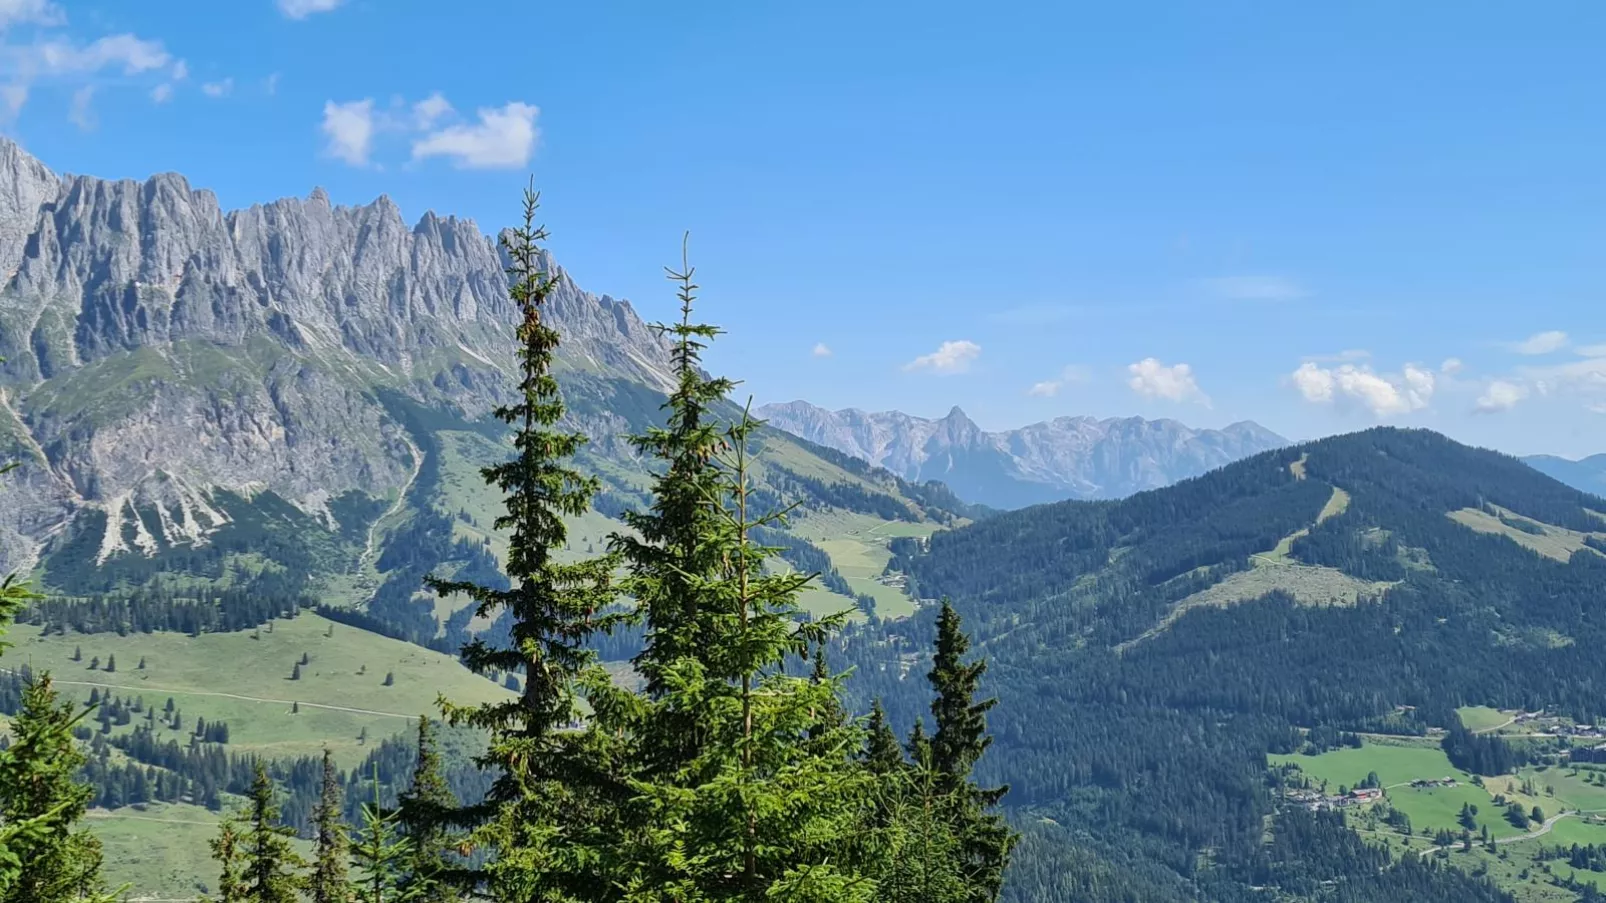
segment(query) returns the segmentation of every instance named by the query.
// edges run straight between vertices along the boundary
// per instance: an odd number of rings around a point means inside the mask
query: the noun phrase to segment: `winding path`
[[[68,680],[52,677],[52,682],[59,685],[82,686],[104,689],[114,689],[142,693],[163,693],[177,696],[184,695],[234,699],[242,701],[290,706],[295,705],[303,707],[375,716],[400,718],[412,721],[417,719],[418,713],[406,714],[295,700],[258,697],[212,691],[186,690],[147,685],[122,685],[97,682]],[[0,672],[14,674],[20,673],[11,669],[0,669]]]
[[[364,571],[377,551],[378,532],[382,523],[388,520],[404,508],[408,496],[420,472],[424,459],[423,454],[411,438],[404,432],[402,437],[412,456],[413,461],[411,473],[401,489],[395,502],[379,517],[374,520],[369,527],[365,549],[357,563],[356,571],[360,574]]]

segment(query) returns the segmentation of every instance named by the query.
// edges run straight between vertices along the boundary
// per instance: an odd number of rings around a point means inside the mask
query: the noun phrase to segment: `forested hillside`
[[[1305,729],[1412,736],[1459,725],[1457,707],[1473,705],[1532,711],[1548,707],[1588,723],[1606,712],[1605,674],[1606,518],[1601,501],[1556,482],[1512,458],[1459,445],[1431,432],[1375,429],[1258,456],[1172,487],[1109,503],[1064,503],[1009,513],[920,542],[902,541],[891,567],[905,572],[922,597],[951,596],[992,665],[984,689],[1001,697],[990,723],[999,735],[983,775],[1012,785],[1007,802],[1029,830],[1020,867],[1045,877],[1010,885],[1009,900],[1049,900],[1054,866],[1026,866],[1036,853],[1103,877],[1074,899],[1264,899],[1251,890],[1280,873],[1278,847],[1263,844],[1268,817],[1275,838],[1314,831],[1277,807],[1264,756],[1306,747]],[[904,675],[930,637],[928,617],[859,634],[845,644],[862,700],[880,696],[900,726],[920,714]],[[1342,899],[1399,899],[1386,883],[1427,880],[1407,869],[1365,891],[1352,886]],[[1470,893],[1453,882],[1429,883],[1409,899],[1454,899]],[[1319,879],[1306,892],[1326,896]]]

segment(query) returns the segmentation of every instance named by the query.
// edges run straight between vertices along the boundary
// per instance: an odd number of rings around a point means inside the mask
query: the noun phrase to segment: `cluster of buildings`
[[[1381,800],[1384,796],[1384,791],[1379,788],[1357,788],[1344,794],[1336,795],[1326,795],[1314,790],[1303,789],[1286,791],[1285,796],[1289,801],[1303,806],[1310,811],[1318,811],[1347,808]]]
[[[1458,783],[1456,779],[1452,777],[1447,776],[1440,779],[1421,779],[1413,780],[1409,785],[1414,789],[1429,789],[1445,787],[1456,787]]]

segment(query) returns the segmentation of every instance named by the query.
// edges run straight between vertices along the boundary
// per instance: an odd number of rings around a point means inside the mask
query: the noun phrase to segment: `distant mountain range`
[[[1171,484],[1264,451],[1288,445],[1290,441],[1252,422],[1239,422],[1220,430],[1194,429],[1170,419],[1063,417],[1004,432],[984,432],[956,406],[942,419],[921,418],[898,412],[869,413],[858,409],[831,411],[803,401],[765,405],[756,412],[773,426],[886,469],[911,482],[941,481],[965,501],[1007,509],[1069,499],[1113,499]]]
[[[1552,477],[1577,489],[1606,498],[1606,454],[1598,454],[1581,460],[1575,460],[1549,455],[1536,455],[1522,458],[1528,465]]]

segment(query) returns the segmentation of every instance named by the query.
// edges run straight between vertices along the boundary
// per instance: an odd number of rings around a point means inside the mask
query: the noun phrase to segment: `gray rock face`
[[[1236,423],[1221,430],[1195,430],[1175,421],[1120,418],[1063,417],[1000,433],[983,432],[956,407],[943,419],[918,418],[899,412],[869,413],[855,409],[829,411],[801,401],[763,406],[757,413],[778,428],[887,469],[910,481],[941,480],[967,501],[1005,509],[1070,498],[1114,498],[1164,486],[1257,453],[1288,444],[1285,439],[1251,422]]]
[[[497,244],[471,221],[427,213],[411,227],[387,197],[361,207],[334,207],[321,189],[308,196],[225,213],[213,194],[169,173],[140,182],[55,174],[11,141],[0,138],[0,352],[0,459],[21,459],[26,466],[0,479],[0,572],[31,562],[41,542],[87,506],[115,513],[134,501],[197,509],[213,489],[271,489],[311,511],[350,488],[381,495],[406,483],[414,453],[373,395],[382,386],[482,416],[511,390],[515,317]],[[623,301],[584,292],[550,259],[544,262],[559,277],[549,311],[564,338],[562,366],[573,376],[604,375],[662,387],[669,385],[667,346]],[[606,415],[576,419],[605,425]]]

